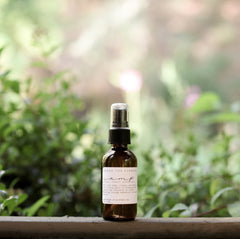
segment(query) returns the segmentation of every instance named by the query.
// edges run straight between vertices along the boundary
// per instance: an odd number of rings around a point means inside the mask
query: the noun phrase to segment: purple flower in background
[[[187,92],[186,90],[186,95],[184,103],[185,108],[189,108],[194,105],[197,100],[201,94],[201,89],[199,88],[200,87],[195,85],[193,86],[188,87]]]
[[[119,80],[119,84],[121,89],[126,92],[136,92],[140,90],[142,86],[142,77],[140,72],[136,70],[130,69],[132,70],[128,70],[121,73]]]

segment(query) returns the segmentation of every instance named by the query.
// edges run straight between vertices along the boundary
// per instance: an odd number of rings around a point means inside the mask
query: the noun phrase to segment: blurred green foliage
[[[239,123],[240,117],[239,113],[231,111],[227,106],[223,104],[218,96],[212,92],[208,92],[201,95],[192,107],[185,109],[183,113],[187,128],[181,130],[176,138],[174,143],[171,147],[167,147],[163,140],[159,146],[148,151],[143,156],[143,172],[139,175],[140,185],[140,213],[146,217],[157,216],[170,217],[175,216],[179,217],[200,216],[239,216],[239,205],[240,199],[239,195],[240,171],[238,166],[240,162],[239,139]],[[206,133],[200,135],[199,130]]]
[[[108,115],[105,110],[113,100],[124,100],[129,103],[131,127],[135,130],[132,146],[139,159],[139,192],[138,215],[147,217],[196,216],[240,216],[239,183],[240,179],[239,166],[240,161],[239,115],[240,111],[239,94],[238,19],[240,15],[237,1],[152,1],[125,1],[121,4],[117,1],[98,0],[89,2],[83,1],[43,1],[0,0],[0,45],[7,45],[7,54],[1,58],[0,77],[0,163],[1,167],[0,200],[0,215],[77,216],[93,216],[100,215],[100,166],[101,158],[107,148]],[[142,89],[136,92],[126,92],[120,88],[117,75],[129,69],[136,69],[143,80]],[[86,88],[77,87],[70,71],[77,72],[78,79]],[[30,63],[34,69],[35,77],[25,77],[32,71],[24,71]],[[71,71],[63,70],[67,66],[71,66]]]
[[[105,141],[98,134],[98,129],[93,127],[91,123],[92,119],[85,116],[84,111],[84,102],[70,90],[74,79],[68,71],[63,71],[45,78],[41,88],[36,91],[32,88],[33,80],[29,78],[22,81],[11,77],[11,71],[2,71],[0,76],[1,80],[0,91],[0,163],[7,173],[2,173],[1,192],[1,215],[56,216],[68,215],[81,216],[93,216],[100,215],[100,166],[101,158],[106,149]],[[238,107],[231,107],[223,103],[218,95],[212,92],[207,92],[202,94],[191,107],[183,108],[178,116],[182,126],[181,130],[177,129],[173,144],[167,145],[164,141],[164,137],[157,141],[159,145],[154,145],[148,149],[141,149],[141,145],[134,144],[133,149],[137,151],[139,162],[139,192],[138,215],[147,217],[156,216],[162,217],[179,216],[239,216],[239,207],[240,201],[239,194],[240,172],[238,167],[240,158],[239,143],[239,118]],[[40,67],[47,65],[43,61]]]
[[[1,72],[0,78],[1,82],[0,93],[0,129],[1,133],[0,138],[0,162],[4,168],[8,170],[8,174],[2,178],[9,185],[13,179],[18,178],[15,188],[21,188],[28,196],[27,206],[40,198],[48,196],[52,199],[47,208],[39,211],[37,215],[62,215],[66,214],[75,215],[99,214],[99,200],[100,190],[96,184],[96,180],[100,178],[100,172],[99,165],[100,160],[99,155],[103,154],[103,145],[96,142],[92,142],[95,131],[88,129],[88,122],[81,117],[77,117],[82,111],[84,103],[69,90],[71,80],[65,71],[44,80],[43,85],[43,89],[31,94],[32,81],[30,78],[20,83],[20,80],[12,79],[10,71]]]
[[[234,138],[226,135],[223,133],[209,142],[201,142],[192,135],[188,136],[186,134],[187,139],[179,141],[177,146],[170,152],[160,145],[157,153],[154,158],[150,153],[143,159],[147,159],[145,163],[149,167],[145,170],[152,172],[149,175],[145,173],[139,176],[140,184],[140,191],[141,213],[147,217],[156,216],[164,216],[162,217],[176,216],[236,216],[236,212],[228,209],[234,206],[237,211],[240,199],[239,194],[240,172],[237,166],[240,162],[240,152],[231,152],[230,145]],[[148,183],[145,185],[140,178],[144,178]]]
[[[22,192],[21,190],[17,192],[14,188],[15,184],[17,183],[18,179],[14,179],[11,183],[8,188],[2,183],[0,183],[0,215],[3,216],[9,216],[13,215],[24,216],[34,216],[38,211],[39,210],[43,208],[50,208],[48,204],[44,203],[49,199],[49,196],[46,196],[40,199],[32,205],[26,208],[23,207],[23,203],[27,200],[28,196],[27,194]],[[2,169],[2,167],[0,164],[0,180],[3,175],[7,174],[7,171]],[[48,213],[49,216],[52,213]]]

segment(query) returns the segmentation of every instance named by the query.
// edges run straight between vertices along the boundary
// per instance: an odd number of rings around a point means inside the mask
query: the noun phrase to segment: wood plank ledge
[[[101,218],[95,217],[68,217],[0,217],[0,238],[63,238],[79,238],[95,238],[93,239],[102,238],[240,238],[240,218],[138,218],[134,221],[128,222],[115,222],[105,221]]]

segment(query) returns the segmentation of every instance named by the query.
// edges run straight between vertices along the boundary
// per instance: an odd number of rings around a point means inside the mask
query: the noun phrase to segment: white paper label
[[[102,177],[102,202],[105,204],[136,204],[137,202],[137,167],[105,167],[103,168]]]

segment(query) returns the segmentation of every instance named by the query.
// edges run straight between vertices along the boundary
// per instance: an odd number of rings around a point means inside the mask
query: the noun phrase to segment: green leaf
[[[3,80],[6,76],[10,74],[10,73],[9,69],[8,71],[6,71],[0,74],[0,79]],[[4,81],[3,83],[5,83]]]
[[[19,205],[23,203],[25,201],[27,201],[25,200],[29,197],[28,196],[27,194],[23,194],[19,195],[17,202],[17,205]]]
[[[36,61],[31,64],[32,67],[43,68],[47,68],[47,63],[43,61]]]
[[[162,217],[170,217],[171,213],[177,211],[189,211],[189,214],[191,214],[191,210],[190,212],[189,207],[182,203],[178,203],[174,205],[174,206],[171,210],[165,211],[162,215]]]
[[[6,188],[6,186],[2,183],[0,183],[0,190],[5,190]]]
[[[192,213],[191,214],[191,210],[187,209],[188,210],[185,210],[180,213],[180,217],[190,217]]]
[[[162,214],[163,219],[164,218],[168,218],[170,216],[171,212],[170,210],[166,211]]]
[[[11,183],[9,187],[10,189],[14,188],[14,187],[19,180],[19,178],[15,178]]]
[[[0,178],[4,175],[6,171],[5,170],[1,170],[0,173]]]
[[[27,214],[27,216],[31,216],[35,215],[35,214],[39,209],[40,208],[42,207],[49,198],[49,196],[44,196],[31,206],[31,207],[24,210]]]
[[[19,93],[20,89],[20,85],[19,81],[12,80],[8,80],[4,82],[4,86],[8,88],[14,92],[17,93]]]
[[[181,203],[176,204],[170,211],[173,212],[174,211],[187,210],[188,208],[185,204]]]
[[[240,122],[240,115],[236,113],[228,112],[230,113],[220,113],[209,116],[204,117],[204,119],[203,120],[208,123],[217,123],[234,122],[238,122],[236,123]]]
[[[194,203],[192,204],[188,207],[189,208],[180,213],[180,216],[185,217],[189,217],[195,215],[196,215],[197,211],[199,206],[198,203]]]
[[[0,205],[0,211],[1,214],[0,215],[3,216],[8,216],[8,212],[4,210],[4,211],[1,211],[2,210],[3,210],[2,205],[1,203]]]
[[[3,197],[1,198],[6,199],[8,196],[7,192],[4,190],[0,190],[0,197]]]
[[[4,46],[0,48],[0,55],[1,55],[5,48]]]
[[[217,190],[218,189],[220,180],[218,178],[214,180],[213,180],[210,185],[209,192],[210,192],[210,196],[213,197]]]
[[[221,108],[221,102],[219,97],[217,94],[210,92],[206,92],[201,95],[196,102],[189,110],[195,113],[201,113],[213,111],[218,110]]]
[[[53,55],[53,51],[54,53],[58,48],[59,50],[59,45],[55,45],[51,47],[49,49],[43,53],[44,57],[49,57],[52,53]]]
[[[49,217],[53,215],[54,207],[55,207],[54,203],[49,203],[47,209],[47,216],[49,216]]]
[[[152,217],[152,215],[154,212],[159,206],[159,204],[157,204],[157,205],[153,207],[146,213],[144,217],[148,218]]]
[[[62,81],[62,88],[66,90],[70,89],[69,88],[69,83],[65,81]]]
[[[5,200],[3,204],[3,208],[6,208],[6,206],[9,212],[9,215],[11,215],[17,205],[17,202],[18,196],[12,196],[10,197],[6,200]]]
[[[227,205],[227,207],[229,214],[233,217],[240,217],[240,201],[238,201]]]
[[[54,80],[58,80],[63,78],[68,72],[69,74],[69,70],[63,70],[59,72],[54,76]]]
[[[218,198],[224,193],[228,191],[234,190],[234,188],[232,187],[227,187],[225,188],[224,188],[219,191],[212,197],[211,201],[211,205],[213,205]]]

